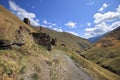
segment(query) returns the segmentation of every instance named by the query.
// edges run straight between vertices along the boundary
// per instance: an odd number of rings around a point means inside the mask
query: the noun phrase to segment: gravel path
[[[59,80],[94,80],[93,77],[92,77],[86,72],[81,68],[77,66],[76,65],[74,61],[69,57],[64,53],[66,52],[55,50],[53,51],[54,55],[54,58],[59,60],[59,65],[57,65],[55,66],[56,74],[56,79]]]

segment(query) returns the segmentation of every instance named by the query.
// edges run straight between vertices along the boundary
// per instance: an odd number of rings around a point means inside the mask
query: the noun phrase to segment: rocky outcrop
[[[18,30],[16,30],[15,35],[16,41],[19,42],[24,42],[24,36],[22,35],[24,28],[23,30],[23,26],[20,26]]]
[[[63,47],[67,46],[63,43],[63,44],[60,45]]]
[[[30,20],[28,18],[24,18],[23,22],[27,24],[28,25],[30,25]]]
[[[25,40],[24,33],[30,34],[30,30],[24,26],[19,26],[19,27],[18,31],[17,29],[15,35],[16,41],[13,42],[12,45],[16,45],[20,47],[23,45],[25,45],[25,41],[24,38]]]
[[[114,45],[111,40],[103,40],[99,41],[100,44],[101,42],[100,47],[106,48],[105,47],[115,46]]]
[[[24,38],[25,33],[29,34],[30,36],[30,30],[24,26],[18,26],[20,27],[16,30],[14,35],[15,39],[16,40],[11,41],[13,40],[9,41],[11,40],[0,39],[0,49],[4,50],[11,49],[12,49],[13,46],[17,46],[20,47],[24,45],[25,45],[25,36]]]
[[[49,35],[45,33],[32,33],[34,40],[36,43],[45,47],[46,47],[46,48],[49,52],[51,49],[51,40],[49,39],[51,39]]]
[[[51,44],[55,46],[56,45],[56,41],[57,39],[56,38],[52,38],[51,43]]]
[[[11,45],[10,41],[6,40],[0,40],[0,50],[3,49],[1,50],[11,49]]]

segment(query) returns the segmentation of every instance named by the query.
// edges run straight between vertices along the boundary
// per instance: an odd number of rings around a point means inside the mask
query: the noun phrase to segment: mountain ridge
[[[120,26],[118,27],[112,31],[107,34],[97,42],[94,46],[94,47],[91,48],[81,54],[83,56],[89,60],[103,67],[104,68],[109,70],[119,75],[120,75],[120,66],[119,68],[120,64],[119,65],[120,61],[120,51],[119,53],[120,49]]]
[[[88,40],[93,43],[95,43],[100,40],[100,39],[106,35],[107,34],[105,34],[98,36],[89,38]]]
[[[51,30],[48,28],[42,27],[42,32],[49,34],[52,38],[56,38],[57,40],[57,45],[61,46],[62,44],[67,45],[65,46],[70,48],[68,49],[72,49],[76,51],[81,51],[88,48],[92,46],[92,45],[88,40],[74,35],[66,32],[59,32],[52,30]],[[36,26],[32,27],[39,32],[40,31],[39,27],[34,27]]]

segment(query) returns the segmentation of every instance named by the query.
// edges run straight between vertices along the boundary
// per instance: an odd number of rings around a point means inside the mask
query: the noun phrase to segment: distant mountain
[[[120,25],[119,27],[115,29],[107,34],[97,42],[94,46],[94,47],[91,48],[86,51],[84,51],[81,55],[97,64],[98,64],[104,68],[105,68],[119,75],[120,75]]]
[[[106,35],[104,34],[99,36],[89,38],[88,40],[93,43],[95,43],[103,37]]]

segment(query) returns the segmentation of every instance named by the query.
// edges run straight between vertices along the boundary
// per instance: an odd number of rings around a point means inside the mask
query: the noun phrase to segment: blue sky
[[[15,14],[21,19],[25,18],[23,17],[27,17],[31,20],[31,24],[37,26],[41,25],[60,32],[68,32],[81,37],[88,38],[98,36],[108,32],[114,29],[120,25],[120,0],[1,0],[0,3],[2,5]]]

